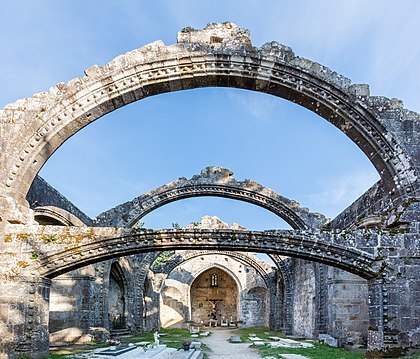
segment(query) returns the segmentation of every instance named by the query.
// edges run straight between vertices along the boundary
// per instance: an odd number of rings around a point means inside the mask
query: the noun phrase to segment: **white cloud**
[[[268,117],[272,117],[272,111],[275,106],[275,101],[278,102],[278,98],[274,98],[269,96],[263,95],[256,93],[241,91],[241,93],[234,91],[227,91],[225,92],[230,100],[244,110],[248,114],[252,117],[258,120],[263,121],[268,121]]]
[[[307,195],[308,200],[321,206],[327,205],[332,206],[342,206],[343,209],[349,204],[359,197],[379,179],[379,176],[374,172],[358,172],[360,173],[343,174],[339,176],[329,178],[327,182],[326,180],[321,187],[323,189],[319,192]]]

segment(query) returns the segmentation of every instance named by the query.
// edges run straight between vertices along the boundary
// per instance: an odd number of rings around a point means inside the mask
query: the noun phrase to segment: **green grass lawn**
[[[312,343],[315,347],[311,348],[271,348],[268,346],[260,347],[256,347],[262,357],[270,356],[279,357],[279,354],[299,354],[307,357],[311,359],[361,359],[365,358],[364,353],[341,348],[335,348],[324,344]],[[241,337],[242,342],[252,342],[248,339],[249,334],[253,334],[262,339],[269,341],[268,336],[274,336],[286,338],[283,333],[271,331],[267,328],[246,328],[240,329],[234,334]],[[409,357],[402,357],[399,359],[420,359],[420,354],[416,354]]]
[[[338,348],[334,348],[324,344],[312,343],[315,347],[311,348],[272,348],[268,346],[260,347],[255,347],[260,353],[262,357],[269,356],[278,357],[279,354],[300,354],[312,359],[363,359],[365,354]],[[254,334],[258,337],[265,340],[270,341],[269,336],[274,336],[286,338],[286,337],[283,333],[271,331],[267,328],[249,328],[238,330],[237,335],[240,335],[242,342],[251,342],[248,338],[250,334]]]

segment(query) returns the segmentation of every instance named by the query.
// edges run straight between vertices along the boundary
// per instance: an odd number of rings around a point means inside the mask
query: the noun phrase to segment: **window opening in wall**
[[[218,285],[218,275],[215,273],[214,272],[211,276],[211,282],[210,286],[213,287],[217,287]]]

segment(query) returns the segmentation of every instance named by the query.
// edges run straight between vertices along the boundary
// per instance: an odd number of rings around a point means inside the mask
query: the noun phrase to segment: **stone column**
[[[45,278],[29,277],[23,277],[17,276],[13,278],[0,278],[0,359],[24,357],[25,356],[33,358],[41,358],[48,355],[49,341],[49,332],[48,328],[49,320],[49,301],[51,280]]]
[[[330,266],[328,269],[327,293],[328,311],[328,325],[325,332],[338,339],[339,346],[358,348],[366,345],[368,321],[368,303],[367,282],[366,280],[351,273]]]
[[[282,312],[284,299],[283,290],[283,280],[281,276],[277,270],[270,277],[270,301],[269,324],[269,328],[277,330],[282,330],[283,326],[283,314]]]
[[[328,287],[327,280],[328,270],[328,266],[324,264],[320,263],[314,263],[315,275],[315,288],[316,292],[315,301],[315,307],[316,311],[314,333],[314,338],[318,340],[319,334],[328,333],[327,325],[328,321]]]
[[[369,311],[370,323],[368,333],[368,347],[367,358],[396,358],[410,354],[420,348],[420,280],[419,276],[420,265],[408,265],[401,269],[394,275],[387,275],[382,278],[369,281]]]

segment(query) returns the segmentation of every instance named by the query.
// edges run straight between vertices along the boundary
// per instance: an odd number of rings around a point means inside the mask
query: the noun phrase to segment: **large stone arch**
[[[274,231],[218,230],[194,229],[162,230],[157,231],[149,230],[126,230],[111,228],[89,228],[77,227],[78,235],[69,236],[69,230],[64,227],[52,227],[54,234],[51,239],[42,228],[35,228],[39,232],[31,234],[31,240],[38,243],[37,252],[38,259],[20,269],[21,273],[33,272],[43,277],[53,278],[58,275],[92,263],[107,259],[139,253],[176,249],[222,249],[236,251],[248,251],[272,254],[279,254],[311,260],[335,266],[358,275],[367,279],[378,276],[380,264],[372,253],[371,244],[377,242],[384,236],[361,232],[353,238],[346,234],[338,236],[333,233],[327,232],[315,235],[310,233],[297,231]],[[10,241],[20,241],[21,235],[10,235]]]
[[[232,258],[255,269],[263,281],[267,290],[270,292],[270,303],[269,308],[274,308],[278,300],[276,293],[273,266],[267,263],[266,267],[258,262],[258,260],[248,253],[234,251],[220,250],[197,250],[193,251],[179,251],[165,263],[153,269],[156,273],[165,274],[165,279],[169,277],[170,273],[179,266],[188,261],[197,258],[212,255],[220,255]],[[212,267],[210,264],[205,267],[206,270]],[[239,309],[242,310],[241,304],[239,302]],[[201,266],[200,273],[203,272],[202,268]],[[164,284],[164,278],[161,283]],[[192,278],[196,278],[195,274]],[[273,321],[274,318],[269,318]]]
[[[197,269],[193,272],[191,273],[191,277],[187,283],[191,286],[194,281],[202,274],[210,269],[215,268],[217,268],[225,272],[231,276],[236,284],[238,288],[239,291],[243,290],[241,282],[235,273],[230,269],[226,266],[219,263],[215,263],[213,264],[209,264],[201,267]]]
[[[199,175],[194,175],[191,179],[181,178],[150,191],[130,201],[104,212],[96,217],[95,224],[101,226],[132,227],[145,215],[166,204],[188,198],[203,196],[215,196],[239,200],[257,205],[270,211],[283,219],[294,229],[313,229],[318,228],[327,221],[326,217],[319,213],[312,213],[295,201],[286,198],[276,193],[272,190],[248,179],[239,181],[232,177],[233,173],[229,170],[221,167],[212,166],[203,169]]]
[[[242,88],[274,95],[296,103],[307,108],[332,123],[358,145],[374,165],[381,177],[383,186],[394,202],[418,194],[418,159],[410,155],[410,138],[399,135],[393,120],[416,121],[420,116],[403,109],[400,101],[370,96],[367,85],[352,85],[349,80],[314,62],[296,56],[290,48],[275,42],[268,43],[259,49],[252,46],[249,32],[231,23],[209,25],[206,29],[199,31],[187,27],[179,33],[177,44],[168,46],[158,41],[118,57],[103,67],[94,66],[85,71],[86,76],[54,87],[48,92],[38,93],[33,98],[21,100],[7,106],[0,113],[1,124],[8,138],[3,150],[7,156],[2,156],[1,191],[1,205],[6,209],[1,216],[10,222],[25,222],[29,220],[25,196],[39,169],[63,142],[82,128],[102,116],[118,108],[146,97],[166,92],[203,87],[218,86]]]

